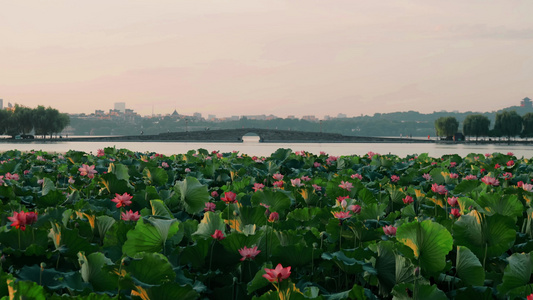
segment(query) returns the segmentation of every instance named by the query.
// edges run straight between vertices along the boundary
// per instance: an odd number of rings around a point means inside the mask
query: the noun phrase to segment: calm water
[[[259,143],[256,136],[246,136],[243,143],[196,143],[168,142],[44,142],[40,139],[30,143],[0,143],[0,151],[4,151],[17,149],[23,151],[39,150],[62,153],[72,150],[91,152],[95,154],[97,149],[108,147],[125,148],[133,151],[146,152],[155,152],[167,155],[185,153],[190,150],[195,150],[201,148],[211,151],[215,150],[223,152],[229,152],[236,150],[247,155],[268,156],[280,148],[289,148],[295,151],[304,150],[316,154],[323,151],[331,155],[363,155],[370,151],[385,154],[391,153],[403,157],[413,154],[427,153],[431,156],[438,157],[447,154],[457,154],[464,156],[470,153],[478,153],[483,154],[497,152],[505,153],[512,152],[518,157],[533,158],[533,146],[519,145],[469,145],[460,144],[456,145],[427,143],[418,144],[414,143]]]

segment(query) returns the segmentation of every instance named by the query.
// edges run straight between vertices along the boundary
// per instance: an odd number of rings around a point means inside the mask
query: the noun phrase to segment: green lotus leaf
[[[362,201],[364,203],[368,205],[377,203],[377,200],[375,196],[371,191],[366,188],[362,188],[358,193],[358,199]]]
[[[415,221],[410,223],[405,223],[397,229],[396,237],[398,241],[412,249],[414,256],[419,262],[422,269],[431,272],[439,272],[446,266],[446,256],[452,249],[453,239],[449,231],[441,225],[430,220],[425,220],[427,221],[419,222]]]
[[[76,257],[79,251],[84,251],[87,253],[91,253],[97,251],[97,247],[89,242],[89,240],[79,235],[78,229],[69,229],[57,223],[52,223],[52,225],[48,235],[48,237],[52,240],[56,250],[65,255],[70,256]]]
[[[490,216],[496,214],[507,216],[514,218],[515,220],[523,214],[524,207],[520,201],[518,200],[517,195],[508,195],[492,194],[488,194],[482,193],[476,202],[482,207],[485,214]]]
[[[81,278],[81,274],[79,271],[65,272],[58,271],[54,269],[50,269],[42,268],[38,265],[34,265],[30,266],[24,266],[17,274],[18,279],[26,281],[32,281],[50,290],[61,290],[65,288],[80,291],[89,287],[89,283],[84,283]],[[0,296],[2,292],[0,288]]]
[[[220,242],[228,252],[238,254],[238,250],[246,246],[250,248],[255,245],[258,246],[258,250],[264,250],[262,243],[260,246],[261,240],[264,236],[264,231],[260,231],[253,235],[246,235],[243,233],[235,232],[231,232],[233,233],[227,235],[225,239],[221,240]]]
[[[238,218],[242,227],[249,225],[254,225],[258,227],[265,225],[267,222],[267,217],[265,214],[266,209],[261,206],[256,207],[244,206],[239,208],[239,213]]]
[[[418,290],[416,299],[422,299],[443,300],[447,300],[448,298],[442,290],[438,289],[436,285],[432,285],[420,284],[418,286]],[[412,284],[400,284],[395,286],[392,293],[394,297],[392,299],[399,300],[409,300],[413,299],[413,295],[414,285]]]
[[[117,279],[118,281],[118,275],[108,272],[104,271],[104,266],[113,265],[113,262],[102,253],[96,252],[89,255],[85,256],[84,252],[78,252],[78,261],[81,267],[80,271],[83,281],[87,283],[91,283],[95,291],[107,291],[116,289]]]
[[[321,255],[322,259],[327,260],[331,260],[344,272],[351,274],[357,274],[363,272],[368,272],[369,274],[376,275],[377,273],[372,264],[364,262],[364,261],[349,257],[342,251],[331,253],[326,252]]]
[[[7,284],[9,288],[9,297],[4,297],[1,299],[23,299],[42,300],[47,300],[47,295],[43,287],[34,282],[24,281],[17,281],[13,278],[7,279]]]
[[[190,264],[195,268],[199,268],[206,265],[205,264],[206,257],[209,252],[210,246],[216,241],[212,240],[202,239],[198,239],[195,243],[184,248],[181,254],[180,259],[182,264],[186,265]]]
[[[436,183],[440,185],[442,185],[445,183],[445,179],[443,175],[443,173],[449,173],[449,171],[448,169],[436,168],[434,169],[432,169],[429,174],[430,174],[432,179],[432,183]]]
[[[140,252],[159,252],[162,250],[166,240],[176,234],[179,229],[179,223],[174,219],[170,220],[152,219],[148,219],[146,224],[143,218],[140,218],[137,222],[135,229],[128,232],[127,235],[127,239],[122,248],[123,253],[131,257]]]
[[[273,212],[284,213],[288,210],[291,205],[291,200],[285,192],[281,191],[276,191],[267,190],[255,192],[252,196],[251,201],[255,207],[256,206],[265,205],[269,207],[269,211]]]
[[[66,196],[64,195],[62,191],[53,189],[55,190],[49,190],[47,194],[40,197],[38,199],[36,202],[38,206],[43,208],[50,207],[58,206],[66,200]]]
[[[459,197],[458,200],[459,209],[461,212],[470,211],[474,209],[479,211],[483,211],[483,210],[479,204],[472,199],[467,197]]]
[[[130,185],[128,181],[122,179],[118,179],[116,175],[117,174],[106,173],[108,174],[104,174],[100,175],[100,181],[103,185],[110,195],[121,194],[127,193],[132,194],[134,190],[132,186]]]
[[[457,245],[465,246],[471,250],[483,264],[484,258],[499,256],[513,246],[516,237],[515,224],[514,220],[510,217],[503,216],[498,214],[491,216],[487,216],[477,211],[473,211],[466,215],[462,215],[455,223],[453,227],[454,238]]]
[[[410,283],[414,281],[415,279],[415,275],[414,269],[415,271],[415,266],[411,263],[409,259],[401,255],[397,254],[395,256],[395,282],[398,283]]]
[[[460,279],[467,285],[482,286],[484,282],[485,278],[485,272],[481,263],[472,251],[466,247],[462,246],[457,246],[456,266],[457,274]]]
[[[187,177],[182,182],[177,182],[174,188],[180,195],[181,202],[188,214],[196,214],[202,211],[205,207],[205,203],[209,201],[209,196],[207,186],[202,185],[196,178],[192,177]]]
[[[457,195],[461,194],[466,195],[476,189],[480,184],[481,183],[477,180],[464,180],[457,184],[456,186],[453,190],[453,195]]]
[[[511,292],[511,294],[520,294],[528,289],[525,288],[532,286],[530,283],[530,279],[533,269],[530,253],[515,253],[507,258],[508,264],[504,271],[502,284],[498,286],[498,290],[503,293],[506,294]]]
[[[51,180],[49,178],[45,177],[43,180],[42,193],[43,196],[47,195],[50,191],[55,191],[56,189],[55,183]]]
[[[392,241],[381,241],[381,242],[368,246],[371,250],[377,253],[377,257],[375,257],[374,267],[377,272],[377,276],[379,284],[380,295],[387,297],[396,283],[396,256],[394,253],[394,245]]]
[[[147,300],[145,299],[160,300],[167,299],[194,300],[199,298],[199,294],[189,285],[182,286],[176,283],[167,283],[160,286],[157,286],[145,289],[139,286],[136,287],[136,292],[132,292],[132,299],[140,299]]]
[[[158,186],[164,186],[168,181],[168,176],[167,172],[163,169],[161,168],[157,168],[149,167],[151,168],[146,168],[143,170],[143,174],[151,183],[152,184]]]
[[[490,300],[494,299],[493,293],[491,287],[469,286],[465,288],[463,288],[457,289],[457,295],[455,299],[458,300],[469,300],[473,299],[480,300]]]
[[[210,212],[206,212],[202,220],[198,226],[196,232],[192,235],[201,237],[205,239],[210,239],[217,229],[223,232],[225,231],[225,226],[224,221],[221,217],[220,213]]]
[[[136,284],[146,288],[155,285],[161,285],[165,283],[174,281],[176,274],[173,269],[173,267],[165,256],[159,253],[150,253],[142,252],[136,254],[133,258],[125,267],[125,269],[132,278]]]
[[[385,215],[385,208],[386,210],[388,204],[386,203],[379,204],[377,203],[374,203],[363,206],[363,207],[358,217],[361,220],[378,220]]]
[[[305,207],[303,208],[299,208],[295,209],[288,213],[287,217],[288,221],[289,219],[293,219],[301,222],[305,222],[313,220],[317,214],[318,215],[322,210],[322,209],[317,207],[311,208]]]
[[[283,246],[279,245],[275,247],[272,251],[272,256],[273,260],[283,264],[281,265],[289,265],[293,267],[298,267],[309,266],[313,260],[319,258],[322,253],[322,249],[313,249],[313,247],[308,247],[303,243],[291,244],[293,245]]]
[[[102,215],[104,216],[97,216],[95,221],[98,232],[101,239],[102,241],[106,235],[106,234],[116,221],[115,219],[109,216]]]
[[[122,164],[120,164],[110,163],[108,170],[108,174],[109,173],[115,174],[117,179],[122,180],[129,181],[130,176],[128,167]]]
[[[152,215],[167,218],[173,218],[173,216],[170,210],[165,204],[162,200],[161,200],[155,199],[157,200],[150,200],[150,204],[152,208]]]

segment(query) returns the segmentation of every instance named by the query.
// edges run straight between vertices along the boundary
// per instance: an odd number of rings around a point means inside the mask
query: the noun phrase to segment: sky
[[[413,110],[428,114],[437,111],[492,111],[519,104],[524,97],[533,97],[533,1],[529,0],[392,0],[382,1],[338,0],[152,0],[75,1],[70,0],[25,1],[0,0],[0,100],[29,107],[50,106],[66,113],[91,113],[98,109],[108,111],[118,101],[142,115],[178,113],[224,116],[272,114],[280,117],[314,115],[320,118],[326,115],[335,116],[339,113],[354,116]]]

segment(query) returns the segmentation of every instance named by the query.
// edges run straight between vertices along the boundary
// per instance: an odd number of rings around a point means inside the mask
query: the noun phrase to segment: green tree
[[[48,131],[47,132],[47,128],[49,125],[49,120],[47,119],[47,115],[46,110],[44,106],[39,106],[33,110],[33,115],[34,131],[35,135],[39,135],[45,137]]]
[[[533,136],[533,113],[526,113],[522,118],[522,124],[523,126],[521,134],[522,137],[529,137]]]
[[[435,127],[437,136],[442,136],[449,137],[453,136],[457,132],[459,125],[459,124],[456,118],[448,116],[449,117],[442,117],[438,118],[435,122]]]
[[[496,114],[496,118],[494,130],[498,132],[503,136],[507,137],[507,140],[510,141],[511,137],[516,136],[520,134],[522,130],[522,117],[515,112],[517,111],[505,111]]]
[[[487,136],[489,133],[490,120],[486,116],[479,114],[475,114],[471,115],[468,115],[465,119],[463,123],[463,134],[466,136],[476,136],[476,142],[479,136]]]

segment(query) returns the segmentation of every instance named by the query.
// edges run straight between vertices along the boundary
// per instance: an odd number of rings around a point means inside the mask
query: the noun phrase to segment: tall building
[[[121,113],[125,113],[126,107],[125,102],[117,102],[115,103],[114,104],[114,110],[117,110],[121,112]]]
[[[3,109],[3,99],[0,99],[0,110]]]

